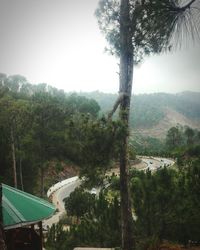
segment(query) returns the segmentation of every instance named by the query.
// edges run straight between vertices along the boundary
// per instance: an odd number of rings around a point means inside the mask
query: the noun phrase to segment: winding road
[[[54,224],[58,223],[60,219],[65,213],[65,209],[63,199],[69,196],[71,192],[73,192],[77,186],[78,187],[81,183],[81,180],[73,177],[67,180],[69,181],[65,183],[67,184],[62,185],[55,191],[51,193],[52,202],[56,207],[58,212],[57,212],[50,218],[43,221],[43,228],[46,229]],[[162,167],[167,166],[171,166],[175,163],[173,160],[165,158],[155,157],[151,157],[139,156],[138,158],[142,160],[143,163],[145,163],[145,167],[140,170],[144,170],[151,169],[149,170],[154,171]],[[48,190],[53,190],[54,186],[59,186],[59,182],[53,186]]]
[[[141,170],[144,170],[151,169],[149,170],[154,171],[162,167],[167,166],[167,167],[172,166],[175,162],[174,160],[166,158],[156,157],[147,157],[143,156],[138,158],[141,159],[145,164],[146,166]]]
[[[77,186],[78,187],[80,185],[81,181],[80,179],[76,179],[71,182],[66,184],[67,185],[62,186],[54,192],[53,192],[51,196],[52,198],[52,203],[56,206],[57,210],[57,212],[50,218],[43,221],[43,228],[46,229],[54,224],[58,223],[60,219],[65,213],[65,208],[64,204],[63,199],[69,196],[71,192],[73,192]]]

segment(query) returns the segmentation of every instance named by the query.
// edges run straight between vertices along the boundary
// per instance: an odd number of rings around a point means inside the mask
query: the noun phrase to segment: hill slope
[[[171,127],[179,125],[184,126],[188,126],[192,128],[196,128],[199,129],[200,127],[200,123],[197,121],[187,117],[184,115],[172,109],[168,108],[166,108],[164,114],[165,112],[165,114],[164,118],[159,121],[159,123],[152,127],[148,128],[135,128],[135,132],[134,133],[140,134],[146,137],[150,136],[151,137],[160,138],[165,137],[165,136],[167,132]]]
[[[161,138],[165,137],[167,130],[173,126],[180,125],[200,129],[200,93],[196,92],[181,92],[183,93],[173,94],[160,93],[152,94],[145,94],[137,95],[133,96],[131,106],[131,115],[130,120],[131,128],[133,128],[135,133],[140,134],[144,136],[148,136],[152,137]],[[106,94],[99,92],[93,92],[89,93],[80,93],[87,97],[93,98],[98,102],[101,107],[103,113],[107,113],[111,108],[117,98],[117,94]]]
[[[134,133],[140,134],[140,135],[160,138],[165,137],[166,132],[169,128],[178,124],[185,126],[189,126],[192,128],[200,129],[200,92],[181,92],[183,93],[173,94],[160,93],[150,94],[134,95],[132,99],[130,114],[130,125]],[[66,93],[62,90],[59,90],[53,87],[43,83],[36,85],[30,84],[25,77],[18,75],[10,76],[6,76],[6,74],[0,73],[0,97],[10,91],[15,95],[16,93],[22,96],[31,96],[38,92],[47,93],[53,96],[60,96],[61,99],[66,97],[72,95],[71,99],[77,99],[76,106],[82,107],[82,112],[85,108],[88,109],[88,104],[82,106],[81,98],[77,97],[71,93]],[[97,92],[86,93],[82,92],[77,94],[85,97],[95,99],[99,104],[101,108],[101,113],[107,114],[111,109],[117,98],[117,94],[107,94],[96,91]],[[95,112],[99,107],[96,103],[89,99],[89,103],[94,103],[90,106]],[[87,101],[83,97],[82,101]]]

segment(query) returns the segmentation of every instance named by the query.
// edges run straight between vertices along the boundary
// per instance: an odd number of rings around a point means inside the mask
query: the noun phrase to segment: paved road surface
[[[57,201],[59,205],[59,209],[63,211],[63,210],[65,211],[63,199],[69,196],[71,192],[73,192],[77,186],[78,187],[80,184],[81,182],[78,178],[78,180],[70,184],[69,184],[58,190],[56,195],[57,197]]]
[[[69,196],[71,192],[73,192],[75,188],[79,186],[81,182],[78,178],[77,180],[71,183],[65,185],[60,188],[52,194],[52,201],[53,203],[56,207],[58,211],[57,213],[50,218],[46,220],[43,221],[43,226],[44,228],[51,227],[53,223],[58,223],[60,219],[63,215],[65,212],[64,204],[63,199]],[[163,165],[170,166],[174,164],[174,161],[169,159],[157,157],[138,157],[147,165],[141,170],[145,170],[149,168],[150,170],[154,171],[159,168],[165,166]]]
[[[52,201],[53,203],[56,207],[58,211],[57,213],[50,218],[46,220],[43,221],[43,228],[51,227],[52,225],[58,223],[60,219],[65,213],[65,211],[63,199],[69,196],[71,192],[73,192],[75,188],[79,186],[80,185],[80,181],[79,179],[62,187],[56,191],[52,194]]]
[[[170,159],[157,157],[141,157],[141,159],[146,165],[146,167],[142,170],[151,169],[149,170],[154,171],[161,167],[168,166],[170,166],[174,164],[174,161]]]

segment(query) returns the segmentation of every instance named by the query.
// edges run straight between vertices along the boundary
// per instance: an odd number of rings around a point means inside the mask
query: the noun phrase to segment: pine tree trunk
[[[40,190],[41,193],[41,197],[44,197],[44,170],[42,166],[40,169],[41,186],[41,192]]]
[[[14,183],[14,187],[17,188],[17,180],[16,165],[16,155],[15,148],[14,137],[13,130],[11,127],[11,151],[12,155],[13,169],[13,175]]]
[[[133,67],[133,55],[132,36],[131,31],[129,27],[130,20],[129,15],[129,0],[121,0],[120,11],[120,93],[123,93],[124,97],[121,103],[120,108],[120,118],[124,126],[126,131],[123,136],[120,151],[120,183],[121,205],[122,227],[122,250],[128,250],[135,249],[133,234],[133,221],[132,216],[130,194],[129,190],[128,173],[128,153],[129,120],[129,115],[131,96],[132,89]]]
[[[22,162],[21,157],[20,155],[19,162],[19,170],[20,178],[21,186],[21,190],[24,191],[23,178],[22,166]]]
[[[18,141],[17,139],[18,143],[17,144],[19,152],[20,152],[19,155],[19,174],[20,182],[21,190],[24,191],[23,178],[22,162],[21,150],[20,137],[21,136],[18,136]]]

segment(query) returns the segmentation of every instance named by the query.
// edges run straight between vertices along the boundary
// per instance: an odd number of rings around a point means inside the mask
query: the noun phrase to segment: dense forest
[[[160,140],[156,138],[150,137],[142,137],[142,136],[138,134],[134,134],[134,136],[130,138],[130,142],[133,147],[138,154],[143,155],[150,155],[171,156],[175,156],[175,152],[180,149],[181,150],[188,147],[188,146],[195,145],[199,145],[200,143],[200,131],[197,129],[192,129],[191,127],[178,125],[172,127],[168,130],[164,140]]]
[[[46,84],[31,85],[24,77],[18,75],[8,76],[0,74],[0,181],[44,197],[49,186],[67,176],[59,177],[59,173],[63,172],[65,165],[71,165],[74,171],[72,174],[78,174],[84,178],[83,185],[72,193],[65,201],[65,207],[68,214],[57,225],[53,225],[49,230],[46,245],[46,249],[72,249],[76,246],[120,247],[121,241],[120,229],[121,225],[119,194],[119,177],[115,175],[105,177],[106,171],[117,164],[120,137],[126,131],[120,121],[108,121],[104,115],[111,105],[112,98],[106,98],[104,105],[92,94],[85,95],[67,94]],[[133,202],[132,212],[137,249],[156,249],[165,240],[187,245],[189,241],[198,243],[199,239],[200,210],[199,197],[200,170],[199,166],[200,144],[200,131],[187,126],[177,125],[169,129],[163,142],[157,139],[136,134],[129,140],[129,157],[135,159],[135,154],[150,155],[158,155],[176,158],[176,165],[171,168],[165,167],[154,172],[148,171],[139,171],[133,168],[130,171],[131,198]],[[199,119],[199,110],[194,108],[199,106],[198,93],[185,93],[178,95],[159,94],[135,96],[134,108],[141,112],[146,108],[146,120],[153,110],[148,108],[149,98],[153,106],[158,109],[156,103],[160,97],[160,108],[165,106],[168,98],[172,100],[168,103],[187,116]],[[95,186],[102,187],[99,195],[88,193],[87,189]],[[177,103],[185,102],[186,98],[193,108],[190,114],[186,112],[186,106]],[[53,172],[57,174],[49,182],[45,177]],[[63,230],[65,225],[70,226],[70,231]],[[108,97],[108,94],[95,93],[100,96]],[[158,99],[153,101],[153,96]]]
[[[200,201],[199,197],[200,179],[200,143],[192,146],[186,142],[184,149],[176,146],[176,155],[181,161],[177,160],[177,165],[169,168],[167,166],[159,169],[155,172],[149,170],[145,171],[139,171],[133,168],[130,172],[130,176],[131,198],[134,204],[132,208],[134,229],[136,244],[136,249],[140,250],[153,249],[185,249],[184,246],[200,244],[200,225]],[[46,245],[47,249],[72,249],[76,246],[115,247],[120,248],[120,229],[121,225],[120,214],[119,191],[119,176],[113,175],[107,179],[106,183],[98,195],[92,194],[82,187],[75,190],[65,201],[65,205],[67,216],[62,219],[58,225],[54,225],[49,231]],[[70,225],[70,231],[65,231],[63,227],[67,225]],[[173,143],[169,142],[170,148]],[[79,205],[81,200],[81,206]]]
[[[159,123],[165,116],[165,112],[166,108],[169,108],[175,110],[189,119],[196,121],[200,121],[200,108],[199,110],[200,102],[200,93],[196,92],[184,92],[176,94],[159,93],[151,94],[146,94],[134,95],[132,99],[131,108],[131,116],[130,121],[131,127],[136,128],[149,128]],[[106,113],[110,110],[117,97],[117,94],[107,94],[96,91],[97,92],[85,93],[81,93],[79,94],[94,99],[99,103],[102,112]]]
[[[200,129],[200,93],[196,92],[183,92],[176,94],[168,94],[164,93],[146,94],[134,95],[132,99],[130,114],[130,122],[131,132],[130,141],[137,153],[146,155],[150,154],[154,155],[156,154],[165,155],[167,150],[165,140],[168,130],[172,127],[178,127],[182,131],[188,127],[198,130]],[[108,113],[110,110],[117,97],[117,94],[105,94],[97,91],[98,92],[84,93],[79,94],[89,98],[93,98],[97,101],[101,108],[100,113]]]
[[[196,121],[199,122],[200,118],[200,93],[196,92],[184,92],[176,94],[159,93],[151,94],[144,94],[136,95],[132,98],[131,109],[131,114],[130,123],[131,127],[136,128],[150,128],[154,126],[160,122],[165,116],[166,109],[171,109],[181,114],[192,121]],[[11,90],[18,93],[27,95],[31,95],[39,91],[45,92],[54,95],[59,95],[69,97],[75,93],[66,93],[62,90],[57,89],[44,83],[39,84],[35,85],[29,83],[25,77],[19,75],[15,76],[9,76],[5,82],[7,87]],[[100,114],[107,114],[111,109],[114,103],[117,98],[117,94],[109,94],[96,91],[91,93],[83,92],[77,93],[78,96],[83,96],[89,99],[93,99],[100,105]],[[2,86],[5,76],[7,75],[0,73],[0,82]]]
[[[70,163],[80,166],[82,163],[82,174],[88,174],[92,177],[92,166],[91,172],[87,171],[88,165],[99,165],[99,167],[109,165],[111,155],[116,155],[115,149],[111,150],[110,145],[116,144],[114,148],[117,148],[116,138],[119,134],[117,121],[107,128],[107,121],[102,116],[107,113],[117,95],[111,94],[105,94],[97,92],[89,93],[69,94],[43,83],[36,85],[30,84],[25,77],[19,75],[9,76],[1,73],[0,76],[0,148],[1,181],[12,184],[28,191],[40,193],[42,196],[49,184],[45,184],[44,178],[46,171],[51,165],[58,172],[62,169],[64,163]],[[134,96],[133,100],[131,113],[142,127],[144,123],[150,126],[159,121],[164,114],[162,109],[168,105],[187,116],[199,119],[199,93],[191,93],[189,92],[176,95],[162,94],[142,95]],[[179,125],[168,131],[167,138],[162,140],[148,136],[144,136],[136,132],[130,138],[130,150],[134,150],[134,154],[153,155],[168,155],[168,147],[169,137],[176,133],[178,138],[177,143],[183,147],[187,140],[187,131],[193,138],[189,140],[198,141],[198,129],[194,130],[190,133],[188,126],[183,126]],[[102,156],[97,163],[95,152],[91,162],[85,161],[85,154],[91,154],[89,150],[94,147],[90,139],[95,136],[99,140],[96,142],[98,150],[98,144],[105,145],[102,149]],[[82,145],[88,144],[87,151]],[[32,187],[36,187],[34,191]]]
[[[114,122],[107,126],[107,122],[103,119],[97,119],[100,108],[98,104],[95,100],[79,96],[75,94],[68,96],[63,92],[44,84],[32,85],[26,81],[24,77],[16,75],[7,77],[5,74],[1,74],[0,77],[0,173],[1,182],[3,182],[27,191],[37,193],[43,196],[47,188],[44,182],[44,176],[50,166],[54,166],[58,171],[62,169],[62,163],[68,162],[81,165],[84,173],[84,166],[97,165],[103,162],[108,166],[109,158],[114,141],[115,133]],[[92,156],[91,151],[94,147],[98,148],[99,156],[97,160]],[[99,138],[99,140],[94,140],[94,136]],[[104,139],[104,144],[100,142]],[[103,147],[98,147],[101,143]],[[87,144],[87,148],[82,146]],[[87,157],[90,153],[90,159]],[[54,182],[58,181],[54,178]]]
[[[132,96],[134,69],[146,56],[157,55],[179,47],[188,36],[189,40],[196,40],[199,27],[199,1],[194,0],[184,1],[173,0],[161,1],[136,1],[124,0],[118,1],[100,0],[95,12],[99,28],[106,40],[109,46],[106,50],[119,59],[119,95],[106,95],[97,92],[86,94],[66,93],[43,83],[32,85],[21,75],[8,76],[0,73],[0,180],[22,190],[30,192],[47,199],[46,193],[48,188],[55,183],[59,184],[59,189],[53,189],[50,198],[64,217],[58,216],[58,223],[46,225],[46,237],[43,241],[43,222],[28,220],[33,233],[40,233],[40,250],[45,245],[46,250],[63,249],[71,250],[75,247],[103,247],[122,250],[143,250],[186,249],[192,245],[200,245],[200,109],[200,93],[184,93],[173,95],[162,93],[156,94]],[[1,192],[0,206],[9,207],[15,217],[21,219],[12,223],[10,242],[14,241],[12,248],[31,248],[36,237],[32,233],[25,235],[31,244],[25,244],[24,234],[19,235],[17,227],[29,226],[22,213],[11,202],[7,202],[3,192]],[[58,174],[64,171],[68,164],[73,168],[77,183],[71,181],[64,175],[59,179],[71,182],[63,186],[55,177],[47,181],[46,176],[50,177],[52,171]],[[0,217],[0,241],[2,249],[6,250],[4,239],[4,223],[5,213],[11,216],[10,212],[3,210]],[[76,189],[70,190],[70,184],[76,184]],[[42,215],[42,210],[38,208],[34,212]],[[38,229],[34,228],[33,222],[38,223]],[[110,101],[101,101],[106,96]],[[165,156],[155,159],[154,155]],[[57,60],[60,66],[62,60]],[[57,197],[63,192],[63,196]]]
[[[199,246],[200,242],[200,191],[200,131],[187,127],[176,126],[171,128],[166,135],[165,145],[162,145],[163,149],[162,156],[172,157],[176,159],[176,163],[170,167],[166,165],[159,168],[155,171],[149,169],[140,171],[134,167],[130,168],[129,177],[129,181],[131,193],[133,221],[136,245],[137,250],[173,249],[177,250],[182,249],[200,249],[198,248],[187,248],[193,246]],[[121,236],[120,232],[121,224],[121,218],[119,197],[120,191],[120,181],[119,176],[114,174],[105,176],[104,182],[101,186],[99,194],[95,194],[88,191],[83,185],[70,194],[65,200],[66,215],[62,219],[57,225],[53,225],[48,231],[46,246],[48,250],[59,249],[72,249],[76,246],[89,247],[108,247],[120,249],[121,245]],[[144,153],[149,154],[159,154],[159,145],[154,146],[154,152],[146,148]],[[67,226],[71,227],[69,231],[63,230]],[[151,140],[151,145],[156,144],[156,141]]]

